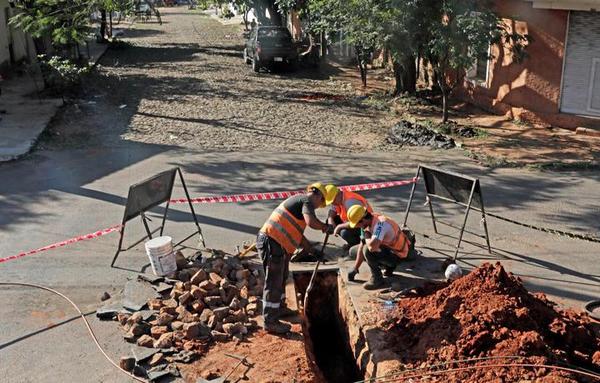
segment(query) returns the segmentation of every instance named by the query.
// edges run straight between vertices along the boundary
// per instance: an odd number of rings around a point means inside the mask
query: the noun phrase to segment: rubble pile
[[[560,310],[542,294],[529,294],[518,278],[506,272],[500,264],[492,265],[488,263],[481,266],[466,276],[448,285],[430,286],[430,291],[419,296],[403,299],[399,302],[392,318],[384,321],[383,328],[389,333],[388,344],[400,358],[407,368],[418,368],[452,360],[480,357],[517,356],[525,359],[498,359],[465,363],[451,363],[441,368],[448,368],[499,363],[525,363],[575,366],[579,368],[600,373],[600,327],[585,314]],[[543,368],[499,367],[477,369],[430,376],[426,380],[434,382],[489,382],[511,381],[578,382],[585,382],[593,380],[577,374]]]
[[[123,339],[140,347],[156,350],[150,360],[144,359],[148,373],[168,370],[171,362],[189,362],[206,352],[211,342],[226,342],[233,339],[243,340],[248,333],[258,328],[257,322],[253,318],[259,314],[264,280],[260,264],[235,256],[228,255],[218,250],[201,251],[188,260],[178,251],[177,256],[178,272],[170,278],[164,278],[145,275],[140,275],[136,281],[129,281],[124,290],[123,309],[116,311],[113,318],[119,322],[125,333]],[[146,300],[135,306],[135,293],[148,288],[150,285],[153,291],[145,294]],[[130,357],[124,357],[121,364],[130,371],[141,364],[131,362]],[[128,290],[135,290],[128,294]]]
[[[387,141],[392,144],[414,146],[429,146],[438,149],[453,149],[456,145],[452,138],[439,133],[434,130],[419,124],[414,124],[409,121],[400,121],[391,128]]]

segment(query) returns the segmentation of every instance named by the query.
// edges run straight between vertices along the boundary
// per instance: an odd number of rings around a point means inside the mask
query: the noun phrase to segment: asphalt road
[[[514,169],[491,170],[479,167],[459,151],[401,150],[391,153],[366,150],[361,153],[330,150],[316,154],[312,147],[293,152],[265,139],[258,148],[247,147],[246,136],[237,137],[242,151],[209,150],[205,147],[144,139],[130,129],[135,125],[128,111],[119,122],[119,129],[91,133],[82,140],[60,140],[55,137],[45,142],[41,150],[22,161],[0,165],[0,253],[2,257],[120,223],[129,185],[173,166],[181,166],[193,196],[296,189],[318,180],[347,184],[412,177],[419,162],[480,177],[488,210],[537,225],[572,231],[598,234],[600,227],[597,219],[600,208],[597,195],[600,185],[599,173],[587,171],[559,173]],[[76,313],[58,298],[41,291],[22,288],[3,288],[0,297],[0,374],[6,382],[60,381],[123,382],[127,380],[106,362],[88,338],[83,324],[73,318]],[[599,244],[562,238],[489,219],[489,229],[495,253],[491,256],[475,246],[465,246],[460,263],[467,268],[484,261],[502,261],[508,270],[520,275],[530,290],[544,292],[564,306],[579,308],[583,302],[600,296]],[[128,276],[147,268],[148,261],[140,247],[121,256],[115,269],[108,267],[117,245],[117,234],[0,264],[0,280],[38,283],[53,287],[70,296],[92,317],[102,292],[116,293],[122,288]],[[197,205],[197,215],[204,232],[208,246],[232,251],[235,246],[252,239],[277,201],[236,204]],[[425,258],[440,260],[450,247],[442,242],[424,238],[422,234],[434,235],[421,191],[418,195],[408,223],[417,231]],[[410,191],[408,186],[365,193],[378,209],[401,221]],[[107,121],[105,114],[119,115],[121,108],[102,105],[103,113],[67,110],[53,129],[57,132],[68,132],[78,121],[89,129]],[[100,322],[93,318],[93,326],[110,355],[116,359],[128,351],[117,326],[111,322]],[[193,229],[190,213],[181,205],[172,210],[166,232],[179,239]],[[461,211],[444,207],[439,216],[459,223]],[[134,220],[128,228],[128,241],[143,233],[141,224]],[[471,229],[479,230],[479,219],[474,215],[468,224]],[[139,93],[135,108],[140,108],[148,101]],[[183,197],[182,189],[177,185],[173,197]],[[320,233],[311,232],[308,237],[318,242]],[[147,59],[142,66],[151,67],[159,64]],[[269,79],[270,83],[287,83],[285,79]],[[235,107],[235,100],[229,100],[229,108]],[[332,248],[341,244],[334,238]],[[452,237],[441,240],[452,243]]]

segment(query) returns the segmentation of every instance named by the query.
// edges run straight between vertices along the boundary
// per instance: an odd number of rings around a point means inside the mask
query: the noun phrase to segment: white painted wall
[[[10,63],[10,56],[9,45],[12,41],[15,60],[16,61],[29,57],[30,59],[35,57],[35,52],[32,39],[21,31],[8,26],[8,21],[6,17],[6,10],[8,9],[9,17],[13,15],[15,10],[9,6],[8,0],[0,0],[0,66]]]

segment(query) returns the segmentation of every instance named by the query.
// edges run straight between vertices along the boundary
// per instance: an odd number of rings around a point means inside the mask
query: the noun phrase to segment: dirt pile
[[[393,126],[390,131],[387,140],[390,143],[405,146],[403,145],[414,146],[427,146],[439,149],[453,149],[456,145],[452,138],[439,133],[434,130],[419,124],[414,124],[408,121],[401,121]]]
[[[391,319],[385,322],[384,327],[389,333],[388,344],[408,368],[421,368],[425,366],[457,359],[508,356],[527,357],[522,359],[495,359],[466,363],[451,363],[437,368],[445,369],[477,365],[511,363],[525,363],[575,366],[600,373],[600,330],[598,324],[593,322],[585,315],[569,311],[558,310],[543,294],[530,294],[523,286],[519,279],[506,271],[498,264],[484,264],[466,276],[448,285],[444,284],[430,289],[429,293],[422,296],[401,300]],[[476,369],[428,376],[426,381],[477,382],[517,382],[522,381],[565,382],[586,382],[594,379],[573,373],[543,368],[497,367]]]

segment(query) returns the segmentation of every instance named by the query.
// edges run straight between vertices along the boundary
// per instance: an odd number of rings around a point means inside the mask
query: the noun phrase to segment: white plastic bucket
[[[168,236],[162,236],[150,240],[145,243],[145,248],[151,264],[154,274],[158,276],[163,276],[171,274],[177,271],[176,257],[173,249],[172,238]]]

